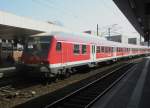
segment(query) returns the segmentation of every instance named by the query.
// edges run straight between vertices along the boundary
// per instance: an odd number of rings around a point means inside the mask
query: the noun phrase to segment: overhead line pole
[[[98,28],[99,30],[98,23],[97,26],[97,37],[99,34]]]
[[[110,37],[110,26],[108,29],[109,40],[111,40]]]

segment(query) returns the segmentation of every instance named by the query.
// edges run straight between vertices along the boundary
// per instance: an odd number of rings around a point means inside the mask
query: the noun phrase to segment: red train
[[[132,45],[119,43],[105,40],[105,39],[96,36],[80,33],[82,34],[71,33],[57,32],[54,32],[50,33],[44,33],[36,35],[31,36],[27,39],[26,43],[21,60],[21,63],[17,66],[21,69],[28,72],[33,75],[43,76],[47,78],[54,76],[61,75],[68,75],[76,68],[80,66],[85,66],[92,67],[97,65],[97,63],[104,61],[113,60],[117,60],[118,58],[131,57],[139,55],[143,55],[148,54],[150,53],[150,49],[146,47],[142,46]]]

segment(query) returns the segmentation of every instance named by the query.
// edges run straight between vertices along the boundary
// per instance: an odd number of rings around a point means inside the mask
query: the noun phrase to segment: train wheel
[[[60,75],[60,79],[63,80],[70,77],[71,75],[71,71],[72,73],[71,69],[66,69],[62,70],[62,71]]]
[[[72,68],[71,70],[72,74],[76,73],[77,71],[77,69],[76,68]]]
[[[44,81],[46,85],[52,83],[53,82],[57,82],[57,78],[58,80],[57,75],[53,75],[50,73],[45,73],[43,78],[43,82]]]
[[[69,78],[71,75],[71,70],[69,69],[67,69],[65,73],[65,78]]]
[[[73,73],[72,69],[70,68],[66,70],[66,76],[67,78],[71,76]]]

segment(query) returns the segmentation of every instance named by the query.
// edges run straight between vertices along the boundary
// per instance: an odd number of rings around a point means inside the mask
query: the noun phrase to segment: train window
[[[109,47],[109,54],[111,51],[111,47]]]
[[[107,47],[104,47],[104,52],[107,53]]]
[[[86,47],[86,45],[82,45],[82,54],[85,54],[87,52]]]
[[[122,52],[122,48],[120,48],[120,52]]]
[[[57,42],[56,47],[56,51],[61,51],[62,47],[61,42]]]
[[[118,48],[118,52],[120,52],[120,48]]]
[[[114,52],[114,47],[112,47],[111,50],[111,52]]]
[[[109,54],[111,51],[111,47],[109,47]]]
[[[127,52],[127,49],[125,47],[123,51],[126,52]]]
[[[111,50],[109,46],[108,48],[108,52],[109,54]]]
[[[111,47],[111,52],[113,52],[113,47]]]
[[[104,52],[105,50],[103,45],[101,48],[101,52]]]
[[[80,52],[80,46],[77,44],[75,44],[74,47],[74,52],[75,54],[79,54]]]
[[[34,36],[36,37],[31,37],[27,38],[24,50],[25,51],[30,54],[38,55],[39,56],[43,56],[43,57],[48,55],[48,53],[50,45],[51,37],[49,36],[42,36],[44,37],[40,36]]]
[[[100,46],[97,46],[96,51],[98,53],[100,53]]]
[[[130,48],[128,48],[128,52],[130,52]]]
[[[108,48],[108,52],[109,54],[111,50],[109,46]]]
[[[106,51],[105,49],[106,53],[108,53],[109,49],[109,47],[106,47]]]

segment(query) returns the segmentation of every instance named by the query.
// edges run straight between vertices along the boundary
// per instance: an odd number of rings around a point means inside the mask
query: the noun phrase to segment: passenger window
[[[103,45],[101,48],[101,52],[104,52],[105,51]]]
[[[56,47],[56,51],[61,51],[62,47],[61,42],[57,42]]]
[[[117,48],[117,52],[119,52],[119,48]]]
[[[87,52],[86,47],[86,45],[82,45],[82,54],[85,54]]]
[[[80,46],[77,44],[75,44],[74,47],[74,52],[75,54],[79,54],[80,52]]]
[[[108,51],[108,47],[105,47],[105,53],[109,52]]]
[[[100,46],[97,46],[97,48],[96,52],[99,53],[100,53]]]
[[[105,49],[105,53],[107,53],[107,47],[103,48]]]
[[[113,52],[113,49],[115,48],[111,47],[111,52]]]
[[[109,54],[111,51],[111,47],[109,47]]]

